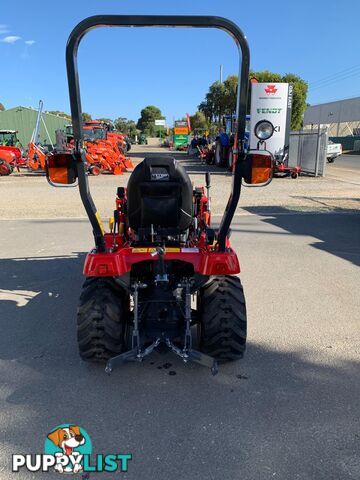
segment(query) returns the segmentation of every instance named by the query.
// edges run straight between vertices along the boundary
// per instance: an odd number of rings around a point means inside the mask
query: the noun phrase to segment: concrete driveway
[[[94,453],[132,452],[128,473],[122,478],[165,480],[245,479],[318,480],[354,480],[360,478],[360,371],[359,367],[360,341],[359,327],[360,315],[360,215],[351,212],[323,213],[290,212],[280,208],[269,216],[258,211],[254,215],[250,207],[245,214],[237,217],[233,225],[232,241],[240,256],[248,308],[249,330],[248,351],[243,361],[223,366],[216,378],[201,366],[181,364],[174,356],[156,354],[143,364],[128,364],[108,378],[102,368],[82,363],[78,356],[75,334],[76,308],[81,285],[84,254],[92,245],[91,229],[85,220],[4,220],[0,222],[0,236],[3,247],[0,263],[1,336],[0,341],[0,417],[1,429],[0,452],[0,478],[38,478],[41,474],[9,474],[11,455],[15,453],[42,453],[46,434],[58,424],[70,422],[83,426],[92,438]],[[119,478],[118,474],[99,475],[90,478]],[[176,375],[169,375],[168,361]],[[45,478],[59,478],[54,473]]]

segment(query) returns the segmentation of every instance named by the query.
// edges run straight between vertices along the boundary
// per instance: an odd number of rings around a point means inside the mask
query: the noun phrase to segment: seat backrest
[[[152,224],[154,228],[178,228],[181,233],[189,227],[192,221],[192,185],[189,177],[185,170],[173,157],[165,156],[146,157],[133,171],[128,182],[127,191],[127,198],[128,206],[127,210],[129,225],[135,232],[140,228],[150,228]]]

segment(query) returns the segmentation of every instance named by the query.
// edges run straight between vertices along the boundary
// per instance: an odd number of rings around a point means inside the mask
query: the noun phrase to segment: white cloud
[[[0,34],[5,34],[10,32],[8,25],[2,24],[0,24]]]
[[[14,43],[22,38],[19,36],[7,36],[5,37],[0,41],[3,42],[11,44]]]
[[[26,39],[25,44],[30,45],[32,45],[36,43],[35,40],[27,40]]]

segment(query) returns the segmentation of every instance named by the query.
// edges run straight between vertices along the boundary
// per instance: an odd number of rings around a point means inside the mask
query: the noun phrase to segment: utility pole
[[[222,74],[223,66],[224,65],[220,64],[220,83],[222,83]]]

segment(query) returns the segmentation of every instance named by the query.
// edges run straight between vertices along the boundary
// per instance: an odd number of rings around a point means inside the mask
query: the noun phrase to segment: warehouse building
[[[354,98],[346,99],[322,104],[314,105],[307,107],[304,116],[304,128],[309,128],[328,127],[329,138],[334,141],[342,143],[344,150],[354,150],[354,145],[358,145],[360,138],[360,96]]]
[[[29,142],[32,136],[35,126],[38,111],[32,108],[19,106],[8,110],[0,111],[0,130],[8,129],[11,130],[17,130],[18,132],[17,136],[22,145],[26,146]],[[43,113],[40,125],[39,135],[38,139],[41,144],[46,145],[55,144],[55,131],[58,129],[64,129],[65,125],[72,123],[68,118],[47,113]]]

